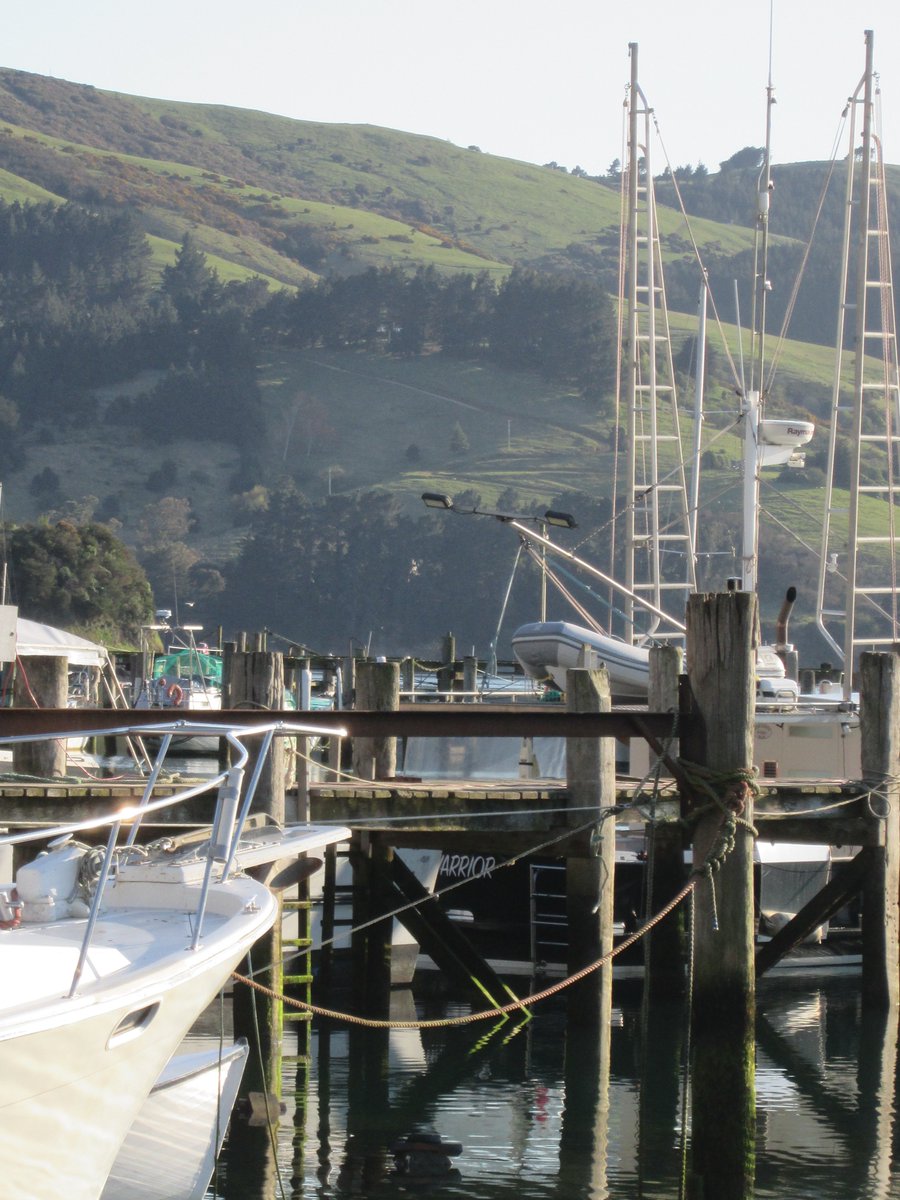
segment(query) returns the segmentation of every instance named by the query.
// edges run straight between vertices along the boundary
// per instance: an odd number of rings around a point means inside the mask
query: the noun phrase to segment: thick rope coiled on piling
[[[696,804],[689,816],[681,822],[689,829],[694,828],[701,818],[716,810],[720,812],[722,821],[712,846],[702,864],[695,864],[692,874],[708,876],[720,870],[725,860],[734,848],[738,829],[743,828],[754,838],[759,836],[755,826],[743,817],[749,801],[759,795],[759,788],[756,782],[756,768],[739,768],[726,772],[715,772],[705,767],[679,759],[680,772],[696,798],[707,797],[706,802]]]

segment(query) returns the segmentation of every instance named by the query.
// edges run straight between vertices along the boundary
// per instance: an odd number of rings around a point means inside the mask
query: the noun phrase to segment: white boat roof
[[[108,655],[106,648],[77,635],[46,624],[19,617],[16,624],[17,654],[21,657],[48,656],[66,656],[71,666],[101,666],[107,661]]]

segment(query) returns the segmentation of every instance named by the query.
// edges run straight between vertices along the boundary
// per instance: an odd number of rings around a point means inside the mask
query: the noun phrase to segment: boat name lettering
[[[490,875],[496,864],[495,856],[459,854],[445,854],[442,858],[440,868],[440,874],[454,879],[469,878],[477,878]]]

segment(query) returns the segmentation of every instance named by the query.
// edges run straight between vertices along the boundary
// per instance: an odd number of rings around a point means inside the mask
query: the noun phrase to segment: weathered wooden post
[[[360,1010],[381,1016],[386,1015],[390,1004],[391,956],[393,923],[391,918],[377,919],[390,909],[388,873],[393,851],[380,840],[373,840],[365,833],[354,839],[351,855],[353,874],[352,910],[354,931],[351,937],[352,963],[352,986],[354,1005]]]
[[[477,698],[473,695],[477,690],[477,659],[474,655],[464,656],[463,663],[463,689],[465,702],[472,702]]]
[[[296,820],[304,822],[309,821],[310,803],[309,785],[310,781],[310,758],[311,742],[309,736],[299,735],[291,741],[296,754],[296,767],[292,775],[297,793],[297,803]],[[303,713],[311,709],[311,680],[310,661],[308,657],[298,657],[293,660],[293,675],[292,686],[295,693],[299,723],[304,721]]]
[[[683,1000],[686,980],[684,948],[685,910],[682,905],[657,925],[644,938],[644,983],[642,999],[642,1018],[644,1045],[639,1114],[638,1149],[641,1177],[669,1186],[673,1195],[677,1193],[677,1164],[672,1155],[672,1130],[677,1128],[681,1095],[683,1043],[672,1031],[685,1029]],[[683,828],[677,822],[656,820],[649,828],[648,877],[648,916],[658,912],[684,885],[686,877]],[[651,712],[678,713],[683,654],[679,648],[666,645],[651,648],[648,707]],[[662,747],[673,760],[679,755],[679,741],[670,737]],[[662,776],[670,775],[663,765]],[[651,748],[650,763],[656,757]]]
[[[900,799],[897,770],[900,763],[900,649],[889,653],[864,653],[861,659],[861,764],[864,783],[873,790],[869,806],[879,842],[875,849],[874,868],[866,874],[863,888],[863,954],[862,997],[866,1006],[895,1007],[900,999]]]
[[[228,707],[280,711],[284,709],[284,670],[283,657],[280,653],[254,650],[247,652],[235,651],[228,660],[229,676],[227,687]],[[276,737],[273,741],[269,757],[260,777],[251,811],[264,812],[283,824],[285,816],[284,769],[284,750],[282,738]],[[246,770],[246,778],[250,777],[257,759],[255,738],[247,742],[250,755]]]
[[[386,877],[390,855],[389,848],[364,836],[354,842],[352,861],[353,869],[353,927],[366,927],[352,937],[354,990],[358,1002],[367,1006],[374,1004],[381,1010],[387,1004],[390,980],[390,956],[392,925],[390,919],[368,924],[385,911]],[[365,661],[358,664],[356,698],[356,708],[369,711],[397,711],[399,707],[400,679],[399,663]],[[397,746],[395,737],[362,738],[353,738],[352,754],[353,772],[362,779],[390,779],[396,774]]]
[[[365,661],[358,664],[355,709],[369,711],[390,712],[399,710],[399,664],[395,662],[381,662]],[[376,738],[358,737],[353,739],[352,758],[354,774],[364,779],[390,779],[396,774],[397,754],[396,737],[380,737]]]
[[[694,894],[693,981],[692,1160],[694,1195],[721,1200],[745,1200],[753,1194],[755,1121],[754,1036],[755,1011],[752,792],[746,782],[752,767],[756,648],[758,641],[757,596],[753,593],[731,592],[717,595],[692,594],[687,605],[687,654],[693,710],[692,732],[682,737],[682,758],[707,780],[708,790],[695,786],[689,814],[696,820],[693,838],[693,870],[701,873]]]
[[[17,664],[13,692],[13,706],[19,708],[65,708],[67,703],[68,677],[68,659],[64,656],[31,656]],[[34,776],[44,779],[63,778],[66,773],[66,739],[59,739],[13,745],[13,770],[17,773]]]
[[[441,700],[448,702],[452,699],[450,694],[453,689],[453,682],[455,670],[456,646],[456,640],[452,632],[448,632],[442,639],[441,648],[441,663],[437,671],[437,685]]]
[[[612,816],[601,822],[601,809],[612,807],[616,801],[614,748],[612,738],[568,738],[566,753],[568,803],[572,810],[567,822],[572,828],[584,825],[596,813],[596,842],[590,830],[578,834],[577,846],[567,852],[566,867],[568,945],[568,971],[569,975],[612,951],[613,944],[613,901],[615,862],[615,822]],[[611,1006],[612,972],[611,962],[567,989],[568,1020],[575,1024],[598,1027],[608,1038]],[[605,712],[611,709],[609,680],[606,670],[568,670],[567,675],[567,705],[569,712]]]
[[[402,659],[401,670],[401,682],[402,692],[410,694],[413,698],[416,689],[415,660],[412,656]]]
[[[612,975],[611,962],[567,989],[567,1018],[570,1028],[565,1041],[565,1106],[560,1137],[559,1195],[605,1195],[609,1130],[609,1099]],[[566,871],[569,975],[612,951],[613,942],[613,900],[615,857],[615,819],[611,816],[599,823],[601,809],[615,804],[615,758],[612,738],[568,738],[566,748],[567,788],[571,810],[567,823],[573,827],[585,824],[594,809],[598,819],[596,847],[585,843],[586,832],[579,835],[579,851],[567,854]],[[609,712],[611,703],[607,670],[568,670],[566,681],[567,709],[571,712]]]
[[[234,991],[234,1025],[236,1035],[243,1035],[256,1045],[258,1026],[260,1047],[259,1061],[249,1060],[242,1085],[247,1092],[273,1090],[280,1095],[281,1038],[282,1020],[281,1002],[240,985]],[[283,655],[272,652],[235,650],[227,659],[229,673],[224,689],[228,707],[281,711],[284,706],[284,674]],[[283,739],[275,736],[251,806],[251,812],[266,814],[282,824],[285,818],[284,759]],[[280,996],[284,987],[280,917],[270,934],[262,938],[239,968],[241,974],[253,974],[258,981]],[[252,777],[258,757],[257,739],[250,739],[247,744],[250,754],[245,771],[245,781]]]
[[[644,1004],[651,1004],[662,996],[680,995],[684,990],[684,911],[680,908],[652,929],[645,939],[644,963],[645,967]],[[684,838],[682,827],[676,823],[656,820],[649,829],[648,879],[649,916],[657,913],[681,888],[685,883]],[[648,707],[651,712],[668,712],[673,714],[673,721],[679,709],[679,694],[683,655],[679,647],[664,645],[651,648]],[[679,755],[678,739],[670,739],[663,747],[673,760]],[[661,775],[668,776],[668,769],[663,766]],[[650,762],[655,759],[651,751]]]

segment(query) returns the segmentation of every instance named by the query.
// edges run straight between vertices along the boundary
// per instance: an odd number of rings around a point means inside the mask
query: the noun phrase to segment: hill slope
[[[318,124],[218,106],[178,104],[119,95],[36,75],[0,69],[0,198],[9,202],[79,202],[134,212],[150,244],[156,271],[170,263],[187,231],[224,281],[259,275],[274,288],[296,288],[322,277],[358,273],[368,266],[435,267],[443,273],[487,273],[502,279],[515,265],[590,276],[613,292],[617,273],[620,201],[615,180],[592,180],[463,149],[437,139],[372,127]],[[594,499],[608,495],[613,463],[610,421],[571,393],[530,376],[426,353],[419,357],[268,348],[259,374],[263,395],[259,487],[289,476],[311,501],[378,488],[416,510],[420,491],[475,491],[489,508],[505,495],[528,507],[577,490]],[[45,425],[22,438],[22,454],[4,480],[8,516],[26,521],[51,508],[37,478],[47,470],[59,481],[53,511],[94,496],[100,512],[120,520],[125,541],[136,543],[144,509],[162,496],[186,499],[195,520],[190,546],[215,565],[232,557],[247,529],[248,511],[233,495],[243,489],[234,437],[221,441],[215,428],[174,427],[151,445],[135,437],[134,426],[116,423],[117,399],[150,393],[154,379],[124,379],[100,393],[97,424],[72,421],[57,440]],[[753,171],[691,184],[684,196],[695,215],[688,224],[675,208],[659,204],[658,218],[671,305],[692,313],[699,279],[692,238],[719,279],[731,281],[751,278],[752,222]],[[778,414],[802,416],[827,404],[830,354],[821,346],[788,342],[783,354]],[[815,194],[823,167],[780,168],[779,191],[791,221],[773,236],[772,272],[802,255],[800,213]],[[734,409],[733,381],[722,344],[714,345],[713,392]],[[810,341],[835,327],[810,308],[806,323]],[[671,324],[680,343],[691,333],[693,316],[675,314]],[[719,504],[726,539],[732,530],[736,496]],[[736,329],[724,325],[729,355],[738,360]],[[734,437],[720,442],[726,460],[739,456]]]
[[[176,243],[191,228],[203,250],[287,285],[302,283],[308,272],[349,271],[368,264],[433,265],[445,270],[505,272],[516,262],[546,269],[612,270],[618,249],[618,187],[453,146],[441,140],[372,127],[321,124],[218,106],[180,104],[125,96],[18,71],[0,69],[0,198],[17,199],[45,196],[129,205],[140,212],[146,232]],[[693,229],[697,242],[727,256],[750,246],[750,231],[700,218]],[[660,208],[660,227],[670,257],[689,258],[684,222],[674,210]]]

